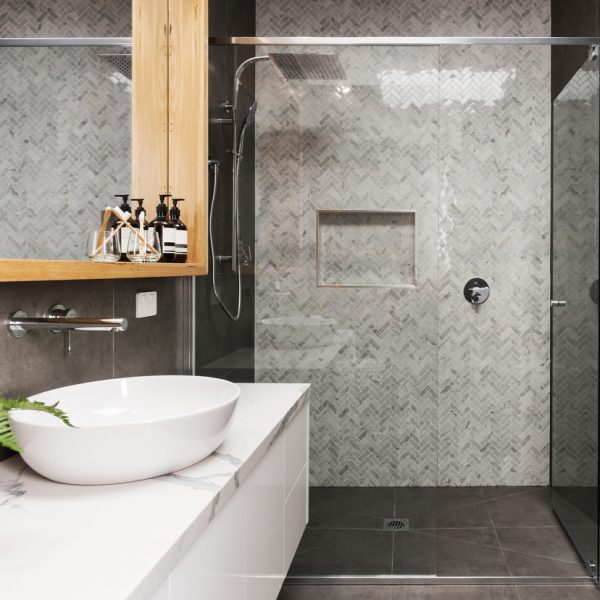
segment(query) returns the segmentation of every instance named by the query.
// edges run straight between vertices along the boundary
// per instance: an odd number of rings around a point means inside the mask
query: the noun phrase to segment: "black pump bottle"
[[[161,255],[160,262],[173,262],[175,254],[175,228],[170,222],[167,217],[168,211],[168,207],[165,200],[172,195],[169,194],[160,194],[159,199],[159,203],[156,208],[156,216],[149,225],[154,229],[159,237],[161,249]]]
[[[129,241],[130,231],[128,228],[123,226],[120,230],[119,237],[121,253],[120,262],[127,262],[127,257],[126,255]],[[132,213],[131,207],[128,201],[129,197],[129,194],[119,194],[114,196],[117,198],[121,198],[120,210],[124,213]],[[120,226],[121,221],[115,218],[112,224],[112,228],[113,230]],[[130,217],[129,221],[131,221]]]
[[[186,263],[188,256],[188,234],[186,225],[180,220],[181,211],[176,204],[179,202],[183,202],[184,198],[173,198],[173,206],[170,211],[170,221],[175,230],[175,251],[174,262],[179,263]]]

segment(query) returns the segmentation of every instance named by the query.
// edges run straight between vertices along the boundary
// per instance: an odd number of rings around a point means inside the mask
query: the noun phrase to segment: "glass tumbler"
[[[135,263],[153,263],[158,261],[161,256],[161,250],[160,239],[154,228],[149,228],[142,232],[137,228],[135,234],[131,231],[128,244],[127,255],[128,260]]]
[[[107,230],[103,231],[95,230],[87,232],[86,243],[86,255],[91,261],[98,262],[111,263],[119,261],[121,254],[120,239],[120,235],[113,230]]]

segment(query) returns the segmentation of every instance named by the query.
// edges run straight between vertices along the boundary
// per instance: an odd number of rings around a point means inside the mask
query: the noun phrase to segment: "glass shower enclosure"
[[[587,59],[553,103],[551,46],[562,41],[545,38],[361,38],[213,38],[211,50],[218,64],[232,47],[264,57],[243,75],[239,122],[253,106],[254,160],[241,165],[240,210],[250,181],[255,203],[255,248],[254,367],[257,382],[311,382],[311,464],[312,497],[341,494],[340,489],[354,489],[364,504],[316,515],[319,526],[307,532],[301,554],[325,547],[316,566],[297,560],[291,575],[316,578],[423,577],[559,577],[549,562],[530,574],[499,538],[493,512],[500,504],[497,487],[533,486],[550,507],[549,472],[552,461],[552,505],[586,562],[597,564],[597,476],[598,59]],[[490,288],[490,299],[478,306],[465,299],[465,284],[473,278],[484,279]],[[594,40],[561,40],[585,53]],[[471,552],[477,569],[452,557]],[[550,307],[550,299],[567,301],[567,306]],[[359,554],[371,560],[361,563],[350,557]],[[509,512],[499,516],[510,529]],[[222,118],[217,105],[210,117]],[[527,527],[527,511],[518,527]],[[550,350],[555,364],[550,377]]]
[[[553,103],[553,203],[552,282],[552,472],[553,504],[557,514],[580,554],[591,576],[598,577],[598,315],[599,125],[598,103],[599,62],[596,49],[574,74]]]

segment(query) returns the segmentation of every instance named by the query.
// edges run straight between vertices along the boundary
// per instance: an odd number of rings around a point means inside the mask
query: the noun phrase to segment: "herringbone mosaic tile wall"
[[[257,65],[257,129],[256,368],[260,381],[309,381],[313,384],[311,446],[312,483],[318,485],[539,485],[548,483],[549,415],[550,52],[545,48],[397,48],[336,48],[351,85],[336,87],[303,83],[287,85],[268,62]],[[549,35],[550,3],[545,1],[507,0],[491,3],[400,0],[337,0],[299,3],[288,0],[257,0],[257,35]],[[343,209],[416,211],[416,287],[317,288],[316,209]],[[493,288],[490,300],[476,313],[464,300],[461,288],[473,276],[485,277]],[[372,244],[363,234],[361,251],[372,261],[385,261],[386,238],[374,230]],[[338,263],[346,265],[358,249],[349,247],[347,262],[336,255]]]
[[[0,220],[0,256],[11,258],[39,258],[80,259],[84,257],[85,231],[99,225],[101,209],[114,201],[113,195],[130,191],[130,151],[131,83],[101,55],[122,50],[106,48],[0,48],[0,107],[0,136],[3,141],[3,152],[0,161],[0,186],[3,196],[2,209],[9,218]],[[0,36],[126,36],[131,34],[131,1],[111,0],[104,2],[55,0],[39,6],[21,2],[3,2],[0,11]]]

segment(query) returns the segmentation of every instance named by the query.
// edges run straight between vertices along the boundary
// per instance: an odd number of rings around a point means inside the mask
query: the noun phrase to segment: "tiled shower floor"
[[[425,488],[311,488],[309,522],[290,570],[288,584],[321,576],[342,575],[364,576],[377,575],[393,575],[505,577],[585,577],[585,570],[574,548],[560,526],[551,506],[549,488],[477,487]],[[383,518],[408,518],[410,529],[397,532],[382,531]]]

